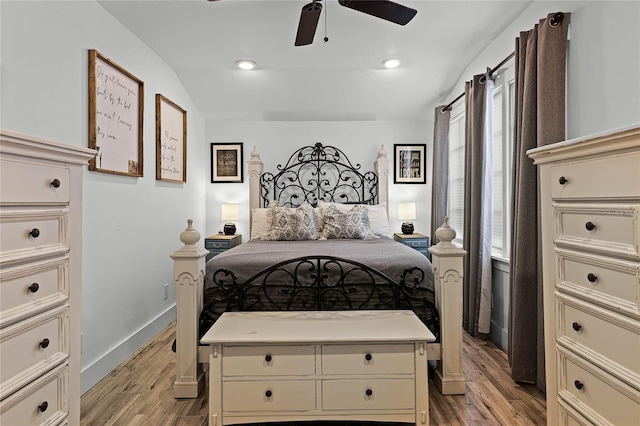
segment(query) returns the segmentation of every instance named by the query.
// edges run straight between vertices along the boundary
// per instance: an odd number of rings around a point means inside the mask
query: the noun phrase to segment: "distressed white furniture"
[[[80,348],[81,226],[82,169],[95,154],[94,150],[65,145],[2,130],[0,134],[0,425],[68,424],[77,425],[80,421]]]
[[[540,169],[543,260],[546,371],[548,424],[573,425],[601,424],[640,425],[640,128],[631,128],[590,137],[567,141],[528,151]]]
[[[428,424],[427,342],[435,340],[434,336],[412,311],[381,311],[229,312],[223,314],[201,340],[210,346],[209,379],[209,425],[214,426],[228,424],[270,421],[331,420],[378,420],[414,423],[419,426]]]

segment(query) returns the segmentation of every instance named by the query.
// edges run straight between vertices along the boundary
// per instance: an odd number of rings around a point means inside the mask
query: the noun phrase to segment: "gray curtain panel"
[[[490,330],[491,302],[491,247],[492,225],[492,188],[493,166],[492,162],[493,128],[493,81],[483,74],[474,76],[473,80],[465,84],[465,163],[463,248],[467,251],[463,282],[463,329],[475,337],[486,338]]]
[[[433,150],[432,200],[431,213],[430,241],[432,246],[438,242],[435,233],[436,229],[442,224],[444,216],[447,216],[448,200],[449,147],[449,133],[450,109],[444,110],[445,106],[436,106],[435,111]]]
[[[570,14],[565,14],[564,20],[555,26],[551,26],[552,12],[530,31],[521,32],[516,41],[515,54],[516,70],[515,74],[516,82],[515,137],[513,155],[512,229],[511,234],[509,322],[509,360],[512,370],[512,378],[517,381],[536,383],[541,390],[545,391],[544,346],[542,292],[541,255],[538,173],[537,169],[526,155],[527,150],[563,140],[565,136],[565,85],[567,34]]]

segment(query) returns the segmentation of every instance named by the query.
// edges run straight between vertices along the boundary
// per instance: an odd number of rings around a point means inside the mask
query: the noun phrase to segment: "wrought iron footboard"
[[[240,282],[232,271],[225,269],[217,270],[213,276],[214,283],[206,288],[204,294],[204,307],[200,317],[200,337],[204,334],[224,311],[343,310],[383,310],[406,309],[413,311],[436,337],[436,341],[440,340],[439,315],[434,303],[436,294],[425,283],[426,274],[422,269],[415,267],[406,269],[397,282],[378,271],[364,264],[346,259],[330,256],[305,256],[281,262],[260,272],[244,282]]]

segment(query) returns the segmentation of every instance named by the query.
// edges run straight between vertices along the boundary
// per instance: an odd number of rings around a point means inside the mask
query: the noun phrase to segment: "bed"
[[[248,162],[251,217],[251,240],[205,261],[207,251],[196,245],[200,237],[190,221],[181,236],[184,247],[173,254],[177,288],[177,326],[176,337],[177,375],[173,390],[176,398],[197,397],[204,385],[203,364],[207,362],[206,351],[198,345],[199,339],[224,311],[411,309],[438,339],[428,346],[428,359],[439,361],[433,380],[443,394],[464,393],[464,379],[462,375],[461,314],[462,250],[451,243],[451,230],[445,222],[439,244],[431,248],[433,264],[424,255],[392,239],[387,218],[389,165],[384,146],[380,149],[372,171],[362,172],[360,164],[353,164],[339,148],[317,144],[296,150],[274,173],[263,171],[263,165],[255,146]]]

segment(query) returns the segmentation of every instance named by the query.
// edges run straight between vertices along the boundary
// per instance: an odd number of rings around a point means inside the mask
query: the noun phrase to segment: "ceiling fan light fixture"
[[[255,68],[257,66],[255,62],[250,60],[237,60],[235,64],[239,69],[244,70],[251,70]]]
[[[384,67],[390,69],[397,68],[400,64],[400,60],[396,58],[388,58],[390,59],[385,59],[382,63]]]

